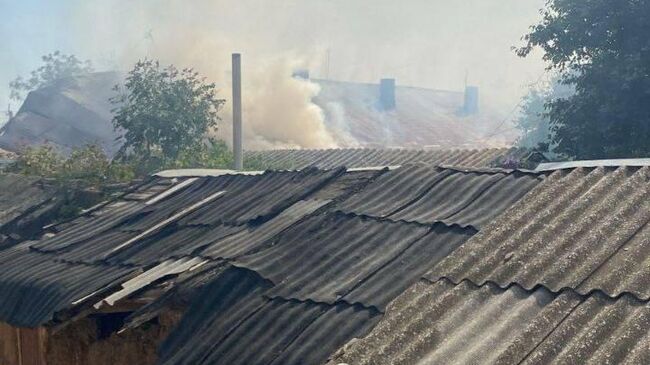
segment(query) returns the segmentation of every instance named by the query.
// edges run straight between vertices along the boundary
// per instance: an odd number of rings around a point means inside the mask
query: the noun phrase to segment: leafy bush
[[[77,181],[84,185],[99,185],[107,183],[128,182],[135,178],[135,173],[132,166],[115,161],[111,162],[101,148],[95,145],[88,145],[82,148],[73,150],[67,158],[60,154],[53,146],[46,145],[34,147],[28,147],[20,154],[12,169],[14,172],[53,179],[63,183],[71,181]]]

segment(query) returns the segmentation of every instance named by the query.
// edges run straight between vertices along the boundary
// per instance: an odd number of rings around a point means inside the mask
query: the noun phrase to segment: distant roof
[[[505,116],[486,103],[482,103],[477,115],[463,115],[464,92],[432,89],[399,85],[399,79],[395,88],[396,107],[392,110],[383,110],[379,105],[379,84],[313,79],[321,88],[318,94],[312,101],[324,110],[326,127],[341,146],[359,145],[368,147],[389,146],[401,147],[432,146],[443,148],[482,148],[496,146],[510,145],[516,137],[515,131],[497,133]]]
[[[253,151],[246,151],[244,156],[256,165],[266,166],[270,168],[289,169],[299,169],[311,166],[327,169],[342,166],[350,168],[362,168],[384,166],[396,166],[410,163],[421,162],[433,165],[449,165],[471,167],[487,167],[498,158],[507,154],[512,150],[505,148],[471,149],[437,149],[363,148],[345,148],[341,149],[317,149]]]

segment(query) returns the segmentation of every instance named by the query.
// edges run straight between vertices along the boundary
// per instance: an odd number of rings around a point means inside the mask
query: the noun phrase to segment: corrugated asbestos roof
[[[270,168],[289,169],[300,169],[311,166],[327,169],[340,166],[351,168],[379,166],[392,166],[410,163],[419,162],[435,165],[441,164],[470,167],[488,167],[491,162],[507,153],[509,149],[501,148],[474,150],[433,150],[411,149],[378,149],[353,148],[349,149],[295,150],[245,151],[245,157]]]
[[[173,333],[161,347],[161,364],[274,364],[317,364],[325,362],[330,353],[351,338],[365,334],[379,318],[379,312],[342,303],[334,306],[279,298],[269,299],[261,295],[271,284],[248,270],[231,268],[203,289],[201,294],[187,310],[193,315],[186,315],[178,326],[179,330]]]
[[[382,222],[361,217],[351,217],[339,214],[314,217],[294,227],[278,238],[278,244],[258,253],[237,259],[233,264],[255,271],[275,284],[270,295],[293,299],[332,303],[343,297],[365,282],[372,274],[387,264],[399,254],[427,233],[428,227],[403,223]],[[362,303],[370,307],[375,303]]]
[[[636,168],[629,167],[613,168],[600,168],[591,169],[582,168],[555,172],[521,201],[435,267],[428,277],[433,280],[444,276],[456,281],[468,279],[476,283],[495,282],[504,287],[513,282],[529,289],[541,284],[554,291],[570,287],[583,295],[594,291],[602,291],[613,297],[629,292],[642,299],[650,299],[650,271],[646,264],[650,258],[650,227],[650,167]]]
[[[40,179],[20,175],[0,173],[0,191],[3,191],[0,195],[0,226],[4,225],[27,211],[53,198],[56,192],[56,189],[43,183]]]
[[[506,290],[490,285],[478,287],[466,282],[457,285],[443,280],[432,284],[423,280],[408,290],[391,304],[384,318],[367,337],[352,343],[341,349],[332,363],[346,363],[358,365],[377,364],[517,364],[566,317],[579,302],[578,296],[564,295],[557,297],[547,290],[542,289],[529,293],[518,287],[512,287]]]
[[[503,214],[481,228],[478,233],[444,258],[418,283],[410,288],[389,305],[381,322],[363,339],[352,341],[340,349],[332,363],[367,364],[432,364],[443,363],[466,364],[650,364],[650,296],[647,246],[650,242],[650,167],[598,167],[569,169],[554,172]]]
[[[0,317],[3,321],[15,326],[24,327],[35,327],[52,319],[55,313],[72,306],[74,302],[92,295],[102,288],[110,288],[121,279],[127,280],[133,269],[96,265],[73,264],[58,261],[54,258],[27,251],[22,247],[18,247],[0,252],[0,294]]]
[[[341,349],[331,363],[366,364],[567,364],[647,364],[650,359],[650,350],[648,328],[650,324],[650,306],[629,296],[614,300],[601,295],[595,295],[585,299],[570,291],[554,294],[544,288],[528,291],[516,285],[504,290],[490,283],[480,287],[465,281],[457,285],[445,280],[432,283],[423,280],[412,287],[392,303],[383,319],[367,337],[350,343]]]
[[[153,288],[167,292],[132,316],[129,326],[144,323],[169,305],[184,304],[177,296],[187,296],[189,307],[184,318],[159,351],[162,364],[323,364],[333,352],[349,340],[366,334],[380,319],[388,304],[436,264],[473,236],[486,220],[494,218],[542,180],[544,175],[509,170],[453,168],[409,164],[395,170],[358,171],[305,169],[301,171],[269,172],[259,175],[227,175],[184,178],[162,188],[155,181],[58,227],[56,236],[22,245],[14,263],[18,268],[21,254],[30,259],[33,267],[0,272],[0,294],[19,287],[21,307],[14,304],[9,312],[0,311],[0,319],[15,324],[35,326],[64,320],[84,308],[108,306]],[[35,315],[32,306],[41,306],[43,292],[39,283],[42,279],[58,298]],[[32,270],[44,270],[49,275],[44,279]]]
[[[343,203],[340,208],[342,211],[378,217],[429,224],[440,222],[450,225],[471,226],[478,228],[518,200],[541,181],[541,177],[535,174],[502,170],[464,170],[435,167],[419,164],[414,164],[388,172],[377,179],[361,193]],[[387,190],[387,186],[394,187]]]

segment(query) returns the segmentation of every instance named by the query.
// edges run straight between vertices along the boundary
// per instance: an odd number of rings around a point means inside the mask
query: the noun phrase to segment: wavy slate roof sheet
[[[48,257],[44,255],[27,251],[22,247],[18,247],[0,252],[0,265],[1,269],[0,282],[0,317],[5,322],[18,327],[35,327],[51,319],[55,313],[71,306],[73,302],[84,298],[103,288],[110,287],[120,279],[126,280],[134,269],[99,265],[74,264],[57,261],[55,257]]]
[[[482,214],[498,214],[541,180],[541,175],[502,170],[406,166],[395,170],[346,172],[342,169],[271,172],[254,176],[188,177],[150,195],[146,189],[129,194],[122,199],[87,213],[64,228],[55,237],[26,245],[38,266],[55,258],[57,264],[75,267],[100,267],[118,271],[122,276],[108,282],[93,278],[84,283],[88,300],[77,302],[80,298],[53,307],[34,324],[48,323],[57,313],[74,314],[75,308],[116,301],[147,289],[150,284],[158,290],[173,289],[133,317],[131,325],[141,323],[174,302],[173,295],[187,293],[192,301],[186,315],[177,329],[161,348],[160,357],[164,364],[239,363],[305,364],[322,363],[343,343],[368,332],[381,317],[387,305],[433,266],[477,232]],[[414,198],[405,188],[404,198],[385,196],[394,206],[384,206],[390,215],[383,216],[362,212],[359,197],[377,191],[403,188],[408,181],[425,185]],[[0,281],[12,282],[19,274],[0,272]],[[66,276],[54,271],[48,279],[56,283]],[[406,222],[396,213],[404,214],[413,211],[413,222]],[[67,298],[72,291],[62,284],[60,297]],[[429,207],[438,209],[432,218],[421,212]],[[38,297],[39,291],[30,287],[25,293]],[[190,275],[185,268],[198,266],[196,274]],[[339,212],[339,206],[350,206],[350,212]],[[27,298],[28,302],[38,302],[38,298]],[[437,217],[454,217],[453,221]]]
[[[452,149],[446,150],[394,149],[377,149],[352,148],[348,149],[296,150],[246,151],[245,156],[265,166],[283,169],[300,169],[311,166],[328,169],[340,166],[345,166],[349,168],[354,168],[380,166],[393,166],[416,162],[420,162],[435,165],[449,165],[471,167],[488,167],[491,162],[507,153],[508,149],[500,148],[473,150]]]
[[[40,179],[19,175],[2,173],[0,176],[0,190],[3,194],[0,194],[0,226],[5,224],[16,218],[24,213],[29,209],[44,203],[53,197],[56,193],[56,189],[43,183]]]
[[[337,354],[331,364],[346,363],[358,365],[374,364],[551,364],[646,364],[650,359],[650,335],[647,330],[650,323],[650,305],[639,301],[628,295],[616,300],[597,294],[584,299],[576,293],[568,291],[556,295],[543,288],[529,292],[516,285],[504,290],[491,283],[478,287],[466,281],[456,285],[446,280],[433,283],[423,280],[408,290],[391,304],[385,316],[367,337],[345,345]]]
[[[615,300],[598,293],[591,296],[583,302],[543,341],[528,356],[522,364],[561,364],[565,365],[574,364],[650,364],[650,304],[646,302],[640,302],[628,294]]]
[[[269,295],[311,301],[333,303],[359,286],[375,272],[379,270],[418,239],[423,237],[428,231],[427,227],[402,223],[382,222],[361,217],[352,217],[340,214],[314,217],[294,227],[280,237],[277,244],[258,253],[237,259],[233,264],[255,271],[275,284]],[[369,306],[375,304],[370,302],[362,304]]]
[[[410,364],[518,364],[579,304],[577,295],[564,294],[557,296],[546,290],[540,289],[532,293],[515,286],[505,290],[492,285],[479,287],[467,282],[456,285],[444,280],[434,283],[420,281],[391,303],[385,316],[369,335],[342,348],[331,364],[346,363],[358,365],[379,364],[401,365]]]
[[[450,225],[470,226],[478,228],[495,217],[523,196],[542,180],[541,175],[503,170],[462,170],[414,164],[388,172],[379,177],[362,192],[342,203],[339,209],[345,212],[386,218],[397,221],[401,220],[429,224],[440,222]],[[394,187],[387,190],[387,186]]]
[[[273,215],[278,213],[326,185],[330,181],[343,174],[345,170],[341,168],[329,171],[325,171],[312,168],[293,173],[279,172],[267,172],[250,180],[252,184],[239,187],[220,199],[219,203],[207,205],[183,219],[180,223],[193,225],[200,224],[216,224],[220,223],[233,224],[243,224],[249,221],[260,219],[264,220]]]
[[[217,279],[204,288],[201,294],[188,310],[189,315],[184,317],[178,328],[161,347],[161,364],[196,364],[200,363],[247,364],[322,364],[332,352],[350,338],[363,335],[379,319],[378,312],[341,303],[334,306],[279,298],[269,299],[259,295],[271,285],[248,270],[233,268],[226,271]]]
[[[650,167],[636,168],[601,168],[591,169],[582,168],[555,172],[513,207],[435,267],[427,277],[434,280],[440,277],[447,277],[455,281],[469,279],[476,283],[495,282],[503,287],[515,282],[527,289],[541,284],[554,291],[569,287],[583,294],[599,289],[614,298],[622,293],[631,293],[642,299],[650,299],[650,271],[645,263],[650,259],[650,227]]]

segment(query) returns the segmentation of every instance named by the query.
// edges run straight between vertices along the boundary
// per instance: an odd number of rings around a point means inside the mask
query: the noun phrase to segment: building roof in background
[[[321,87],[313,102],[323,109],[327,128],[341,146],[352,146],[359,145],[368,147],[387,146],[401,147],[430,146],[445,148],[481,148],[511,145],[518,135],[511,129],[504,133],[502,123],[505,116],[491,108],[487,103],[482,103],[477,114],[467,115],[463,113],[465,96],[463,92],[436,90],[417,87],[396,86],[394,90],[395,98],[395,109],[385,110],[380,105],[380,86],[376,84],[311,79]]]
[[[59,147],[62,151],[67,152],[76,147],[82,147],[87,144],[98,143],[110,156],[121,146],[115,140],[117,136],[111,123],[112,116],[109,98],[113,96],[112,87],[120,82],[121,76],[116,72],[99,72],[84,76],[62,79],[49,86],[30,92],[15,116],[0,129],[0,148],[12,151],[18,151],[27,146],[38,145],[46,143]]]
[[[505,132],[501,131],[503,116],[490,110],[488,105],[483,105],[479,114],[464,116],[460,113],[464,99],[464,93],[398,86],[395,91],[396,109],[384,112],[377,105],[379,85],[317,80],[312,80],[320,85],[320,94],[312,101],[323,109],[325,126],[337,145],[373,147],[385,146],[402,147],[477,148],[510,146],[516,137],[511,128]],[[16,115],[0,129],[0,148],[11,151],[19,151],[26,146],[48,144],[53,145],[65,152],[92,143],[100,145],[110,157],[121,147],[111,121],[113,108],[108,99],[114,95],[113,87],[124,78],[119,72],[97,72],[86,75],[58,80],[51,85],[30,92]],[[288,144],[292,141],[280,141]]]
[[[173,300],[174,295],[190,295],[185,301],[189,308],[174,334],[161,347],[161,363],[296,364],[323,363],[341,345],[368,332],[382,316],[387,304],[417,280],[434,264],[472,237],[478,229],[455,218],[464,207],[451,205],[445,212],[449,219],[394,219],[363,210],[363,202],[356,197],[367,189],[393,189],[400,181],[439,174],[440,183],[449,179],[468,189],[463,201],[478,207],[492,202],[480,197],[503,182],[506,188],[517,192],[533,188],[544,176],[505,170],[458,169],[432,166],[413,168],[409,164],[395,170],[346,171],[342,168],[326,170],[311,168],[300,171],[269,172],[259,175],[229,175],[167,179],[158,177],[121,198],[89,211],[68,224],[55,227],[57,235],[34,242],[27,242],[1,252],[0,293],[12,293],[0,296],[0,319],[16,326],[63,325],[80,313],[115,304],[157,287],[166,293],[134,314],[127,326],[137,326],[179,300]],[[406,209],[415,202],[395,200],[393,210]],[[428,182],[421,191],[424,195],[443,186]],[[493,206],[497,213],[508,205]],[[476,176],[488,177],[488,184]],[[224,289],[224,295],[214,295]]]
[[[349,343],[340,350],[334,363],[345,362],[357,364],[400,364],[449,362],[454,363],[582,363],[647,363],[650,358],[648,268],[650,236],[647,228],[650,221],[650,167],[598,167],[567,169],[554,172],[510,208],[483,227],[478,233],[440,261],[419,282],[391,303],[384,318],[365,339]]]
[[[293,150],[245,151],[245,157],[256,165],[266,166],[270,168],[289,169],[299,169],[311,166],[327,169],[339,166],[345,166],[349,168],[363,168],[381,166],[396,166],[411,163],[421,162],[432,165],[446,165],[472,167],[488,167],[499,158],[509,155],[521,158],[526,152],[515,149],[497,148],[479,149],[452,149],[448,150],[434,149],[366,148],[342,148],[344,149]]]

